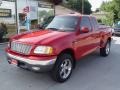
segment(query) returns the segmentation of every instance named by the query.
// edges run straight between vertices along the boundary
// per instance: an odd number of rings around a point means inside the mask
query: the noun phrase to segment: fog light
[[[40,67],[32,67],[33,70],[38,71],[40,70]]]

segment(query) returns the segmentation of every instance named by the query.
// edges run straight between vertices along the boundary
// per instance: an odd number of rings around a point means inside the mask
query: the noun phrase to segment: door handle
[[[71,43],[78,43],[78,41],[76,40]]]

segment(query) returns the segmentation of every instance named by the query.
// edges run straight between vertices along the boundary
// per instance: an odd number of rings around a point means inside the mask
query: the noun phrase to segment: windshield
[[[44,22],[41,23],[41,27],[44,28],[46,28],[51,21],[53,20],[54,16],[49,16],[51,17],[46,18]]]
[[[120,28],[120,21],[118,22],[113,26],[116,28]]]
[[[47,29],[55,30],[59,31],[63,30],[61,31],[74,31],[77,25],[79,19],[77,18],[79,17],[71,16],[56,16],[52,21],[46,28]]]

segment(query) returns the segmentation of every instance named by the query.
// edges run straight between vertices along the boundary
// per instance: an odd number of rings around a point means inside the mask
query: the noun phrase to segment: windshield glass
[[[59,31],[63,30],[61,31],[74,31],[77,25],[79,19],[77,18],[79,17],[71,16],[56,16],[52,21],[46,28],[47,29],[55,30]]]
[[[118,22],[113,26],[116,28],[120,28],[120,21]]]
[[[41,27],[44,28],[46,28],[51,21],[53,20],[54,16],[51,16],[47,18],[44,20],[45,21],[41,23]]]

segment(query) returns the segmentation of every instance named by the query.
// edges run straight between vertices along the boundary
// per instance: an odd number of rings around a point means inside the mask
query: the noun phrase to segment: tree
[[[72,9],[81,13],[82,13],[82,0],[69,0],[68,3],[68,7]],[[91,14],[92,13],[91,9],[91,5],[88,0],[84,0],[84,14]]]
[[[111,13],[112,13],[112,14],[114,18],[115,19],[113,19],[115,23],[116,21],[120,20],[120,0],[113,0],[108,2],[103,2],[101,6],[101,10],[104,11]]]
[[[68,2],[66,6],[69,8],[70,8],[79,12],[82,13],[82,0],[67,0]],[[84,5],[85,3],[84,8],[84,14],[91,14],[92,13],[91,9],[91,5],[88,0],[84,0]],[[62,3],[63,0],[42,0],[45,1],[55,4],[53,5],[57,5],[61,3]]]
[[[116,15],[115,19],[120,19],[120,0],[113,0],[114,4],[114,10],[115,10],[114,14]]]
[[[115,10],[114,9],[114,5],[112,1],[108,2],[103,2],[100,8],[101,8],[101,11],[104,11],[108,13],[106,16],[106,18],[102,18],[102,23],[104,23],[104,24],[112,26],[113,25],[115,16],[114,15]]]
[[[53,10],[45,11],[47,10],[41,10],[43,11],[39,11],[39,21],[42,22],[47,19],[51,16],[55,15],[54,14]]]

